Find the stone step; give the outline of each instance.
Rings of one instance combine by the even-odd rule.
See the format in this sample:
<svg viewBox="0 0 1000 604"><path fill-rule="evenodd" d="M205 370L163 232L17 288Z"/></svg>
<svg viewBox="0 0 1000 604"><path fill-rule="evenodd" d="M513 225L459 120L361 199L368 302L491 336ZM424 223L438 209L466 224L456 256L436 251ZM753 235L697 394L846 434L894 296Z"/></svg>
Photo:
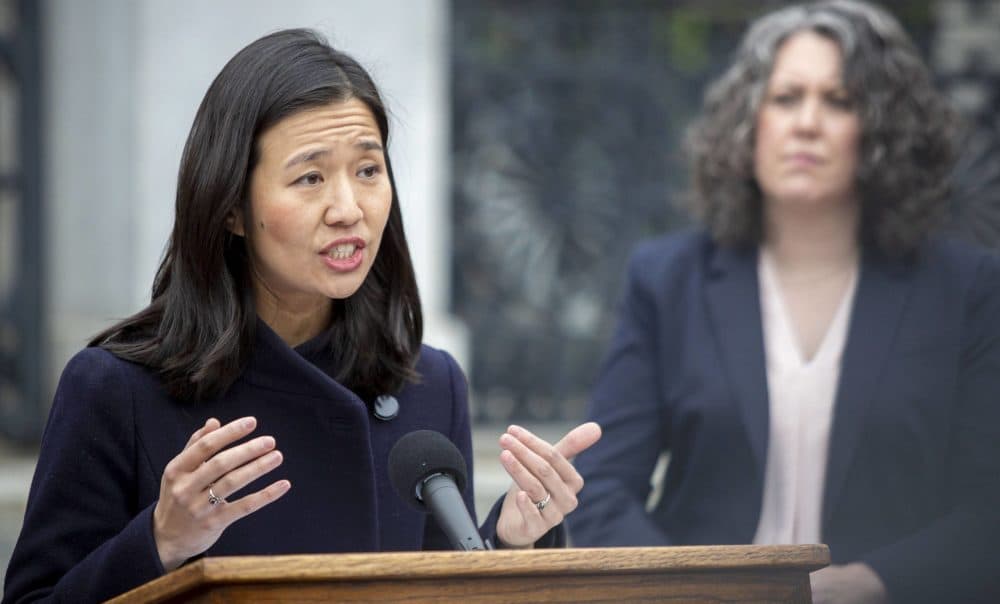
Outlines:
<svg viewBox="0 0 1000 604"><path fill-rule="evenodd" d="M36 462L36 455L31 452L10 449L0 444L0 577L4 576L14 544L20 531L30 483Z"/></svg>

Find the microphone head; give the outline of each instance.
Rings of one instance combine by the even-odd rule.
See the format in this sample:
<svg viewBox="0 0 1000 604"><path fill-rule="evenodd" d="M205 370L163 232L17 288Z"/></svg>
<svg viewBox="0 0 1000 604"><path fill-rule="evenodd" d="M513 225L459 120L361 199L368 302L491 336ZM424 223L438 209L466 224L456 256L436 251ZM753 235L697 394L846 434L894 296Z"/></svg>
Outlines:
<svg viewBox="0 0 1000 604"><path fill-rule="evenodd" d="M465 459L455 445L443 434L430 430L417 430L404 435L392 448L388 457L388 470L391 481L400 498L425 512L424 503L416 497L417 485L431 475L444 473L452 477L460 491L464 491L467 480L467 475Z"/></svg>

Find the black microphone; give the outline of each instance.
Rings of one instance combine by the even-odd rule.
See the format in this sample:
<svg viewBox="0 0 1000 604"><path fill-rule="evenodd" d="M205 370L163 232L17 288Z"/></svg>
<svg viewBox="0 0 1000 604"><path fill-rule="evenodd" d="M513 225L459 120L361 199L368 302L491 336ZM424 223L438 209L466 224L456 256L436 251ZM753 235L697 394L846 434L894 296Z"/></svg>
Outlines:
<svg viewBox="0 0 1000 604"><path fill-rule="evenodd" d="M466 487L467 477L465 460L453 443L441 433L429 430L417 430L404 435L391 449L388 459L388 469L391 482L401 498L422 511L430 511L456 550L483 550L487 549L465 505L461 493Z"/></svg>

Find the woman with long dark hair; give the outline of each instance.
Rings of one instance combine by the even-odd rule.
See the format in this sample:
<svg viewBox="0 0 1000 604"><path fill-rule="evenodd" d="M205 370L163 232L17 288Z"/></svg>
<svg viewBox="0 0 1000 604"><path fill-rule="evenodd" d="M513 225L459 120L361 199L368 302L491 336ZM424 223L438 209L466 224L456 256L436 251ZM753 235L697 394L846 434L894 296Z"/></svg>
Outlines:
<svg viewBox="0 0 1000 604"><path fill-rule="evenodd" d="M392 491L386 463L389 451L403 435L419 429L437 430L454 442L471 468L471 448L466 385L460 368L447 353L422 345L422 315L388 152L388 118L377 89L362 66L309 31L286 30L261 38L240 51L213 81L197 113L181 160L173 231L147 307L103 332L65 368L51 411L21 533L8 569L3 603L48 600L83 602L104 600L154 578L197 556L431 549L449 547L442 529ZM599 439L599 427L584 424L554 446L515 426L502 436L500 460L515 482L480 529L499 548L561 545L561 519L574 508L582 481L567 459ZM463 492L467 508L473 511L471 486Z"/></svg>
<svg viewBox="0 0 1000 604"><path fill-rule="evenodd" d="M885 10L862 2L834 0L785 7L761 17L750 26L732 64L707 92L701 118L690 129L692 203L701 228L643 243L632 257L619 325L594 393L589 415L605 429L605 437L576 460L586 484L569 526L577 545L760 544L827 543L833 564L812 574L814 602L959 602L1000 599L996 552L1000 498L1000 266L995 255L933 233L945 216L955 120L904 30ZM661 497L649 502L651 476L660 454L669 454Z"/></svg>

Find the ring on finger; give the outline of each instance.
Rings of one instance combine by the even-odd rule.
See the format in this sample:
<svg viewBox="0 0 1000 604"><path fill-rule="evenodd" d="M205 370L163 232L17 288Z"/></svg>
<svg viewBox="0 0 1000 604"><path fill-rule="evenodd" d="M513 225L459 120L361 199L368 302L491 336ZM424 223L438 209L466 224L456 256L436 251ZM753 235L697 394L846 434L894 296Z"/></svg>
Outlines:
<svg viewBox="0 0 1000 604"><path fill-rule="evenodd" d="M533 502L536 507L540 512L550 503L551 499L551 493L547 492L545 497L541 501Z"/></svg>
<svg viewBox="0 0 1000 604"><path fill-rule="evenodd" d="M209 495L208 501L211 506L215 506L220 503L226 503L225 498L215 494L213 489L213 485L209 485L208 491Z"/></svg>

